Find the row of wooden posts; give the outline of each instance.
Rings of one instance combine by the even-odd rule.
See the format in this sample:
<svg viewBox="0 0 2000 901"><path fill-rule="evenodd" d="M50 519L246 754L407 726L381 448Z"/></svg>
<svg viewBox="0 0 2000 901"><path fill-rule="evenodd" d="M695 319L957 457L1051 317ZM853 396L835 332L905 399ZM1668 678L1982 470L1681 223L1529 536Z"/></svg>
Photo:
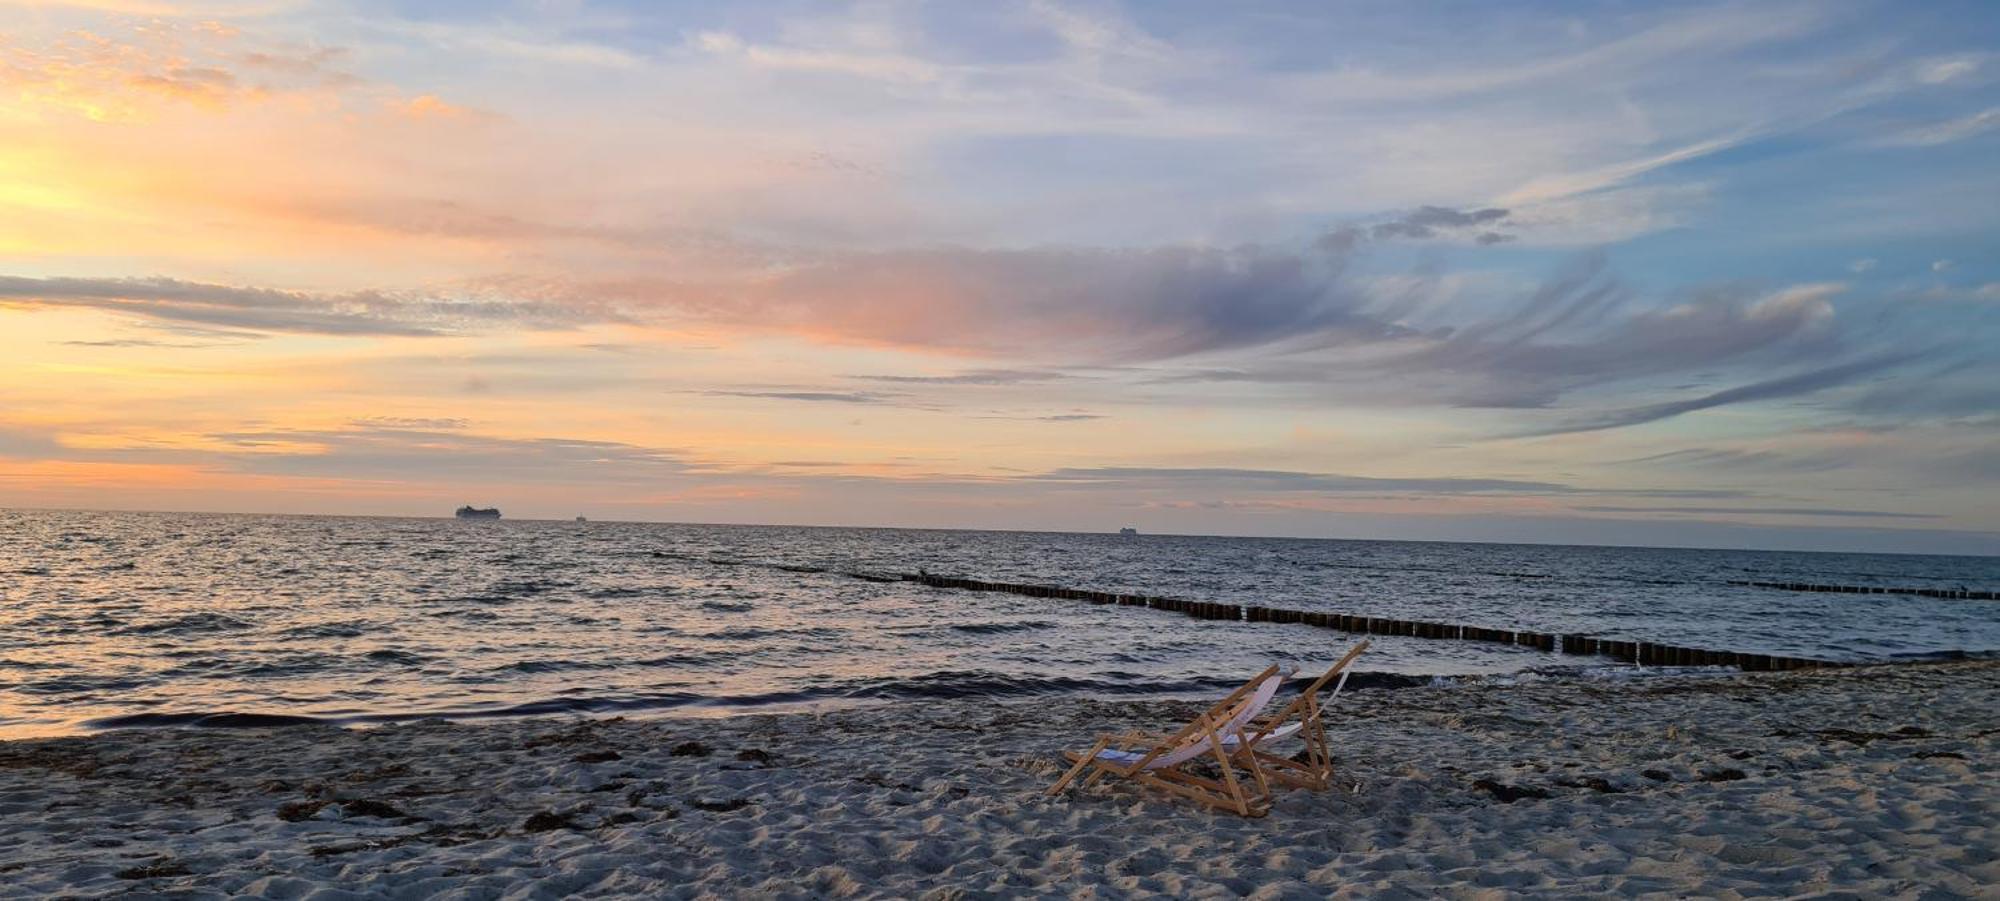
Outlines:
<svg viewBox="0 0 2000 901"><path fill-rule="evenodd" d="M1905 588L1872 586L1852 586L1731 580L1728 584L1742 586L1804 592L1910 595L1946 599L1988 600L2000 600L2000 592L1957 589Z"/></svg>
<svg viewBox="0 0 2000 901"><path fill-rule="evenodd" d="M1705 650L1653 643L1605 639L1583 634L1554 634L1258 606L1024 584L1000 583L922 573L903 576L907 580L938 588L997 592L1162 610L1208 620L1302 624L1359 634L1403 636L1431 639L1481 641L1529 647L1556 654L1609 656L1619 660L1653 666L1732 666L1751 671L1787 670L1846 666L1835 662L1769 655Z"/></svg>

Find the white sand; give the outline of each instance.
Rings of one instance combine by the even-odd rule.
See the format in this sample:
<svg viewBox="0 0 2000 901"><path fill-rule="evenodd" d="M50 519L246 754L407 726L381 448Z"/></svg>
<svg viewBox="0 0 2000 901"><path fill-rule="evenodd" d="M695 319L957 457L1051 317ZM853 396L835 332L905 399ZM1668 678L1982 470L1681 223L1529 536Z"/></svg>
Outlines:
<svg viewBox="0 0 2000 901"><path fill-rule="evenodd" d="M1459 686L1351 693L1339 705L1340 792L1285 792L1266 819L1245 820L1127 787L1043 800L1060 747L1084 745L1099 729L1166 725L1196 706L1177 702L1069 702L909 704L815 716L408 725L367 730L138 731L0 745L0 896L168 893L181 898L243 892L273 897L844 896L934 897L1183 895L1192 897L1493 896L1517 894L2000 896L1999 663L1588 683ZM1482 779L1548 793L1505 803L1474 784ZM674 747L694 740L713 753L675 756Z"/></svg>

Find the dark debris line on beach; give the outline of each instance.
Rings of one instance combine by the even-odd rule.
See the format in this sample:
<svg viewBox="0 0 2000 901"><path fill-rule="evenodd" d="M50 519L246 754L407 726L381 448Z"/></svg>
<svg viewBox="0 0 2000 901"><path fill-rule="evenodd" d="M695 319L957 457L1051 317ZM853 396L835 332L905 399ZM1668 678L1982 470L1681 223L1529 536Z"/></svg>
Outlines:
<svg viewBox="0 0 2000 901"><path fill-rule="evenodd" d="M1359 634L1403 636L1431 639L1481 641L1518 645L1573 655L1603 655L1627 662L1658 666L1733 666L1748 671L1792 670L1851 666L1847 663L1771 655L1697 649L1655 643L1612 640L1581 634L1562 635L1323 612L1221 603L1026 584L1000 583L922 573L902 575L903 579L938 588L999 592L1177 612L1197 619L1300 624Z"/></svg>

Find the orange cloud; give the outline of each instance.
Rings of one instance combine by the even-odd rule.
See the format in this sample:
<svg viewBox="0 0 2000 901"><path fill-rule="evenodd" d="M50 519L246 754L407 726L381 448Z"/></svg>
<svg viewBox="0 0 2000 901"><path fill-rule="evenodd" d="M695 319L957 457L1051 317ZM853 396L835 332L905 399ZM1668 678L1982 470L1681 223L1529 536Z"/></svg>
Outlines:
<svg viewBox="0 0 2000 901"><path fill-rule="evenodd" d="M419 120L432 119L466 119L474 117L478 114L467 108L450 103L433 94L422 94L403 100L390 102L390 108L396 114L406 118Z"/></svg>

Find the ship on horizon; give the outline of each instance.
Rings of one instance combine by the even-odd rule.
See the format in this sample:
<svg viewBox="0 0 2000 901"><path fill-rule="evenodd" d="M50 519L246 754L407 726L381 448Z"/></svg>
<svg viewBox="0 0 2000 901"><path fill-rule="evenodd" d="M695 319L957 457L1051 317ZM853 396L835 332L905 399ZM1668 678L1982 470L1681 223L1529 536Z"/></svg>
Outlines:
<svg viewBox="0 0 2000 901"><path fill-rule="evenodd" d="M501 519L501 511L496 508L475 508L469 505L465 505L456 510L455 515L457 519Z"/></svg>

